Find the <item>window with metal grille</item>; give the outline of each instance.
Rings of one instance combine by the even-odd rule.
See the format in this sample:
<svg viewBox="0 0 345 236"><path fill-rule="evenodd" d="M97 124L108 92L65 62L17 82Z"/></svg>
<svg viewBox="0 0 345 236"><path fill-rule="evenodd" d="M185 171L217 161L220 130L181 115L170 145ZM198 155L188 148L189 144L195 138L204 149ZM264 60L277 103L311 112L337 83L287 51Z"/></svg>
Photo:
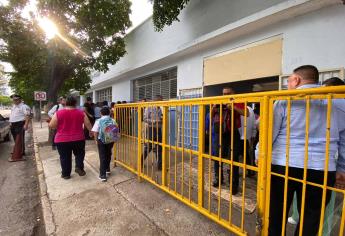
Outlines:
<svg viewBox="0 0 345 236"><path fill-rule="evenodd" d="M181 106L177 109L179 122L178 121L179 127L178 143L181 147L183 143L183 145L193 150L198 150L199 120L199 113L198 106L192 106L185 106L182 110ZM202 88L194 88L192 89L187 89L179 90L179 99L185 99L198 98L202 97ZM184 117L182 118L182 112ZM181 121L184 120L184 123ZM184 131L183 129L184 126Z"/></svg>
<svg viewBox="0 0 345 236"><path fill-rule="evenodd" d="M138 101L144 98L148 100L152 100L156 95L162 95L164 100L175 99L177 96L177 67L159 72L133 81L133 97L134 101Z"/></svg>
<svg viewBox="0 0 345 236"><path fill-rule="evenodd" d="M97 102L107 101L110 102L112 101L112 87L111 87L97 91L96 92Z"/></svg>
<svg viewBox="0 0 345 236"><path fill-rule="evenodd" d="M336 68L338 69L333 69L323 70L319 71L319 84L321 84L326 80L333 77L338 77L343 80L344 80L345 73L344 72L344 68ZM280 90L286 90L287 88L288 83L288 79L290 75L283 75L281 76L280 77L279 86Z"/></svg>

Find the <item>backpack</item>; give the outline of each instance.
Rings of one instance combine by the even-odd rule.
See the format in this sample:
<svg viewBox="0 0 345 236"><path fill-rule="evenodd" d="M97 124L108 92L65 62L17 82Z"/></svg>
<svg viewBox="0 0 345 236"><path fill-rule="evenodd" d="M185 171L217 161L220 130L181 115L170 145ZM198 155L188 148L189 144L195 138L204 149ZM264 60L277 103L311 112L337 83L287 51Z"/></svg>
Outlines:
<svg viewBox="0 0 345 236"><path fill-rule="evenodd" d="M111 143L116 142L120 139L120 135L118 126L117 124L112 118L108 117L106 118L101 118L99 121L99 134L98 138L103 144L107 144Z"/></svg>

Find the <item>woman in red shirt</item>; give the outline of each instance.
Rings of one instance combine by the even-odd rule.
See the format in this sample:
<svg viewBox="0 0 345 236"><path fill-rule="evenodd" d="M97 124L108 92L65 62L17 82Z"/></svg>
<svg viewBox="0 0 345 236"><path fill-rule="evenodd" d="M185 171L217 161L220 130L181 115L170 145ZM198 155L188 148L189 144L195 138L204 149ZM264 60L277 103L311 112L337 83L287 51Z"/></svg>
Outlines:
<svg viewBox="0 0 345 236"><path fill-rule="evenodd" d="M74 96L68 96L66 100L66 105L65 109L57 111L52 118L51 122L49 123L49 127L53 129L57 129L55 140L60 157L60 161L62 170L62 174L61 177L65 179L69 179L71 174L72 164L72 151L75 156L75 172L79 174L79 176L83 176L86 174L84 170L85 144L85 136L83 131L84 125L90 132L92 127L89 120L82 110L76 109L76 105L77 101Z"/></svg>

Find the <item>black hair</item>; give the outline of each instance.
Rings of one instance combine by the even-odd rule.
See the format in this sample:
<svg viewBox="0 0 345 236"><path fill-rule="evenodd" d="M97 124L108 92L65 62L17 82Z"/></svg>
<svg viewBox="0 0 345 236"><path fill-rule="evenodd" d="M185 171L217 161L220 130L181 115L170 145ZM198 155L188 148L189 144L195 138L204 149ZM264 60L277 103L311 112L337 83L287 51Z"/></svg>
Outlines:
<svg viewBox="0 0 345 236"><path fill-rule="evenodd" d="M121 104L121 101L117 101L116 104Z"/></svg>
<svg viewBox="0 0 345 236"><path fill-rule="evenodd" d="M123 104L124 104L128 103L125 101L120 102Z"/></svg>
<svg viewBox="0 0 345 236"><path fill-rule="evenodd" d="M113 108L115 104L115 102L111 102L111 106L109 107Z"/></svg>
<svg viewBox="0 0 345 236"><path fill-rule="evenodd" d="M345 82L339 78L337 77L334 77L330 78L324 81L322 84L326 86L336 86L345 85Z"/></svg>
<svg viewBox="0 0 345 236"><path fill-rule="evenodd" d="M108 101L104 101L102 102L103 106L108 106Z"/></svg>
<svg viewBox="0 0 345 236"><path fill-rule="evenodd" d="M87 97L86 100L87 101L92 101L92 98L91 97Z"/></svg>
<svg viewBox="0 0 345 236"><path fill-rule="evenodd" d="M69 95L68 97L67 95L66 102L66 106L75 107L76 107L77 103L77 100L75 96L71 95Z"/></svg>
<svg viewBox="0 0 345 236"><path fill-rule="evenodd" d="M311 81L315 83L318 83L319 79L319 72L317 68L315 66L311 65L304 65L294 69L293 73L297 74L302 77L302 79L307 81Z"/></svg>
<svg viewBox="0 0 345 236"><path fill-rule="evenodd" d="M100 111L101 115L106 116L106 115L110 115L110 110L108 106L103 106Z"/></svg>

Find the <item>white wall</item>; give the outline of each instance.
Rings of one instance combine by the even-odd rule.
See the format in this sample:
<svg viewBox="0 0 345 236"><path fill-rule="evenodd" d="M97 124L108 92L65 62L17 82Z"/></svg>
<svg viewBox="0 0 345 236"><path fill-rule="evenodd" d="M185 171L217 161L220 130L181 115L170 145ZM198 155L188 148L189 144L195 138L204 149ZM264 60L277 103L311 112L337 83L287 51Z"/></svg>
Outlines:
<svg viewBox="0 0 345 236"><path fill-rule="evenodd" d="M112 100L113 102L120 101L130 101L131 99L131 81L127 80L120 80L122 81L118 81L112 85Z"/></svg>
<svg viewBox="0 0 345 236"><path fill-rule="evenodd" d="M286 74L291 73L293 69L303 64L312 64L321 69L344 67L345 65L345 6L334 6L300 17L284 25L285 29L284 31L283 66L283 73Z"/></svg>
<svg viewBox="0 0 345 236"><path fill-rule="evenodd" d="M132 75L118 81L108 80L113 86L113 100L130 100L132 91L130 80L136 79L177 65L178 81L178 89L193 88L202 86L203 78L203 62L204 58L240 47L262 40L272 37L278 36L283 38L283 43L282 74L287 74L291 73L293 69L303 64L312 64L316 66L320 69L328 69L332 68L345 67L345 30L343 30L345 23L345 6L341 5L337 5L329 7L288 20L281 22L243 36L230 40L227 42L214 46L211 39L210 45L178 58L170 57L169 60L162 60L158 63L154 63L144 67L140 71L136 70ZM146 22L143 27L139 27L137 40L140 40L139 34L141 30L150 30ZM138 43L135 47L142 53L147 45ZM150 53L144 55L139 59L133 56L132 60L145 60L145 56L150 59ZM152 42L152 44L158 48L162 49L165 45L158 45ZM171 46L172 42L166 41L167 48ZM134 65L130 63L126 65L129 68ZM126 60L132 55L140 55L136 54L129 54Z"/></svg>
<svg viewBox="0 0 345 236"><path fill-rule="evenodd" d="M290 74L294 68L304 64L311 64L317 66L320 70L345 67L345 32L344 28L345 22L345 6L333 6L304 15L269 27L252 34L242 37L222 45L206 50L185 58L178 63L178 88L194 88L202 85L203 79L202 73L203 71L203 59L207 57L231 50L240 47L271 37L279 36L283 38L282 74Z"/></svg>
<svg viewBox="0 0 345 236"><path fill-rule="evenodd" d="M180 50L178 49L184 45L207 33L211 32L223 26L279 3L287 0L231 0L193 0L182 12L179 17L180 22L175 21L171 26L167 27L161 32L155 32L153 27L152 18L149 19L130 33L126 38L126 46L127 54L115 65L110 67L110 71L93 79L92 86L101 82L118 76L127 71L129 71L165 57Z"/></svg>

